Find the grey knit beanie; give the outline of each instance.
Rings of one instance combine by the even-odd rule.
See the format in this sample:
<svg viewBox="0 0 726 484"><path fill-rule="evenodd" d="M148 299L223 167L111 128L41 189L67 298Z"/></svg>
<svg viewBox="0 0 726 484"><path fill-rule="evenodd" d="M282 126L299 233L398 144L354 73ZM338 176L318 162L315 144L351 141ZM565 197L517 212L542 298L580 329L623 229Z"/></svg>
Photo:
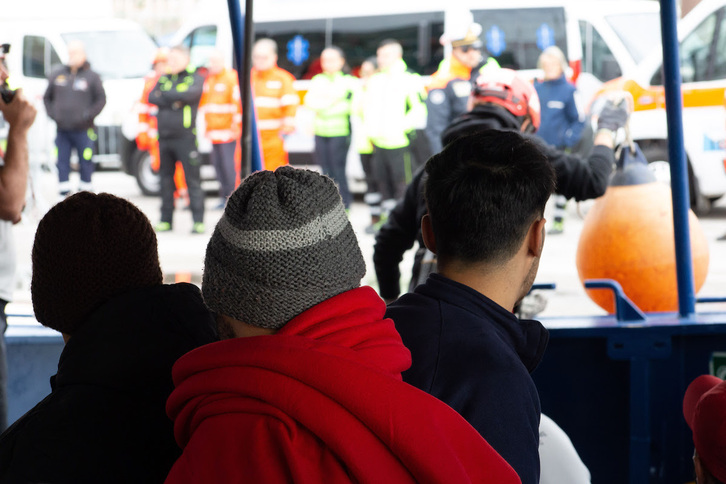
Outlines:
<svg viewBox="0 0 726 484"><path fill-rule="evenodd" d="M224 213L216 227L207 247L202 287L205 304L213 311L258 327L279 329L296 316L321 302L358 286L365 272L365 264L355 235L345 212L339 192L331 179L312 171L283 166L274 172L262 170L247 177L229 199Z"/></svg>

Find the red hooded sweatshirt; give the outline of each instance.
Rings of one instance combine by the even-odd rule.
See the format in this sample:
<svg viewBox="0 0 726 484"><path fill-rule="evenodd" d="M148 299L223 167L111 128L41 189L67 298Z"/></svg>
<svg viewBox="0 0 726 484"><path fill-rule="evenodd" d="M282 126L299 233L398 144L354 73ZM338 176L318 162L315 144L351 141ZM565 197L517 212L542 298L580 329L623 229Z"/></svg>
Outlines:
<svg viewBox="0 0 726 484"><path fill-rule="evenodd" d="M401 372L410 366L410 357L390 319L383 319L385 305L371 287L361 287L331 298L295 317L275 335L232 339L200 347L179 359L172 372L176 389L167 402L167 412L174 421L176 439L183 452L165 482L224 483L348 483L520 483L515 472L464 419L444 403L401 381Z"/></svg>

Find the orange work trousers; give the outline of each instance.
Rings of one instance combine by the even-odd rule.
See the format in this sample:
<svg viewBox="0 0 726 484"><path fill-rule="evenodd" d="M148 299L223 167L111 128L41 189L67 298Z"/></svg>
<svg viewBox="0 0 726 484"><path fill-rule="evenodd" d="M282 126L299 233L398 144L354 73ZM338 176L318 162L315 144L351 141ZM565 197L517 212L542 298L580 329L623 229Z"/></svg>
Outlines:
<svg viewBox="0 0 726 484"><path fill-rule="evenodd" d="M284 148L284 143L279 131L280 130L265 130L260 132L260 137L263 159L263 168L266 170L273 171L279 167L284 166L289 164L288 155Z"/></svg>

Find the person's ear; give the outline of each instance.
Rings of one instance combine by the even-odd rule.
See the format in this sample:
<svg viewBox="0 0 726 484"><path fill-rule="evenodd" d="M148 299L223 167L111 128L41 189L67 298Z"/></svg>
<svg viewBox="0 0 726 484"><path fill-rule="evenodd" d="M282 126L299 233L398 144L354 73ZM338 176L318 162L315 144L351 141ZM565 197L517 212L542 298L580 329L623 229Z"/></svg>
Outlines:
<svg viewBox="0 0 726 484"><path fill-rule="evenodd" d="M422 218L421 225L422 237L425 245L431 252L436 253L436 243L432 225L431 220L429 214L427 214Z"/></svg>
<svg viewBox="0 0 726 484"><path fill-rule="evenodd" d="M546 219L541 218L534 221L531 225L527 235L528 253L534 257L540 257L542 253L545 237L545 229Z"/></svg>

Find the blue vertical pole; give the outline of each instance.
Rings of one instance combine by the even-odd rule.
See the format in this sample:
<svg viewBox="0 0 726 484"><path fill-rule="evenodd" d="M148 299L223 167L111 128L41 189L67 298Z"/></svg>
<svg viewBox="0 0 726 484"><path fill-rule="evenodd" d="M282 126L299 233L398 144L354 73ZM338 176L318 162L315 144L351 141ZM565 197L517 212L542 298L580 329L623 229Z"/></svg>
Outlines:
<svg viewBox="0 0 726 484"><path fill-rule="evenodd" d="M689 200L688 177L683 137L681 82L677 28L676 0L661 0L661 28L662 34L664 79L668 137L668 152L670 164L674 225L679 308L680 317L685 318L695 313L695 288L692 264L689 228Z"/></svg>
<svg viewBox="0 0 726 484"><path fill-rule="evenodd" d="M245 16L241 15L240 0L228 0L228 5L232 34L235 58L237 64L243 113L242 134L242 177L262 169L262 160L253 99L251 95L250 70L250 53L252 37L252 0L247 0L245 12Z"/></svg>

